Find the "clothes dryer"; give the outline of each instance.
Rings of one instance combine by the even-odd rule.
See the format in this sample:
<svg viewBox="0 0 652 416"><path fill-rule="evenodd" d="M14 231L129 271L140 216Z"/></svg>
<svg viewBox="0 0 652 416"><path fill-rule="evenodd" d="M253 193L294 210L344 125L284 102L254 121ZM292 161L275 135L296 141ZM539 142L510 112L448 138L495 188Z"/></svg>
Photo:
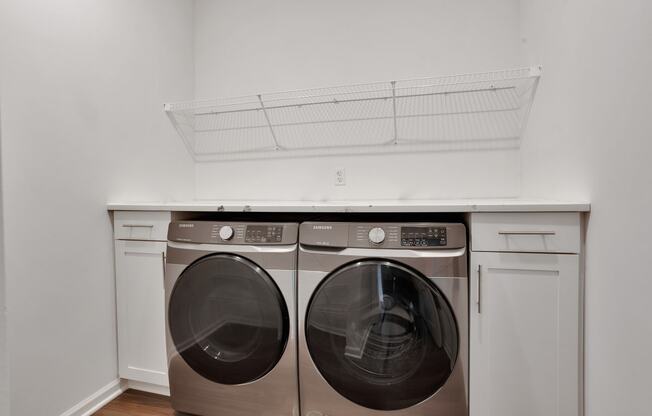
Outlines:
<svg viewBox="0 0 652 416"><path fill-rule="evenodd" d="M298 289L300 402L303 416L468 416L468 301L466 228L461 223L373 223L307 222L300 225Z"/></svg>
<svg viewBox="0 0 652 416"><path fill-rule="evenodd" d="M171 222L169 227L165 282L167 313L167 345L172 408L180 412L204 416L279 416L298 415L295 294L298 227L297 223L238 223L195 221Z"/></svg>

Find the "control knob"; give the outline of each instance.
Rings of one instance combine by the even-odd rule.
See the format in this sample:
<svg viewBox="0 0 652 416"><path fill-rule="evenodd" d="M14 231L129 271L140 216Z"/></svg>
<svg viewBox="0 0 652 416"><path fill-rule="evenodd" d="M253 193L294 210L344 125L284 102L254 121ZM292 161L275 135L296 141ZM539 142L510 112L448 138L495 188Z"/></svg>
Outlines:
<svg viewBox="0 0 652 416"><path fill-rule="evenodd" d="M385 239L385 233L383 229L379 227L374 227L376 228L372 228L369 232L369 241L375 244L381 244Z"/></svg>
<svg viewBox="0 0 652 416"><path fill-rule="evenodd" d="M220 228L219 233L220 238L223 240L229 240L233 237L234 233L234 231L232 227L227 225Z"/></svg>

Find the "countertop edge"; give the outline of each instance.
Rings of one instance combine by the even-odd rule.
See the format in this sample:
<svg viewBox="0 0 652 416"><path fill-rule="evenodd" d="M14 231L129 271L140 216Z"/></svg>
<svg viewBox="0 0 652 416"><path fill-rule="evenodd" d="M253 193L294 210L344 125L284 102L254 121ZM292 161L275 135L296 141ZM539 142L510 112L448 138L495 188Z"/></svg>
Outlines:
<svg viewBox="0 0 652 416"><path fill-rule="evenodd" d="M592 209L589 202L531 200L493 200L443 201L378 201L366 203L361 201L339 202L313 202L299 201L295 203L279 201L254 201L247 203L239 201L209 202L200 201L180 202L152 202L148 203L128 202L113 202L107 204L107 210L112 211L156 211L219 212L260 212L277 213L282 212L313 213L384 213L412 212L416 213L505 212L588 212Z"/></svg>

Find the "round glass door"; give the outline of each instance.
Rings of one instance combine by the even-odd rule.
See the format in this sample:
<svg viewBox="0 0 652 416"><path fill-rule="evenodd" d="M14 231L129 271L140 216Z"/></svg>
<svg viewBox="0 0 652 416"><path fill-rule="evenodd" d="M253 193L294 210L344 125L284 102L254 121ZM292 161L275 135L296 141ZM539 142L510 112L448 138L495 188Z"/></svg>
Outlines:
<svg viewBox="0 0 652 416"><path fill-rule="evenodd" d="M458 354L458 329L452 310L445 298L429 280L414 270L398 263L384 260L364 260L344 266L326 277L313 296L306 315L306 340L311 357L325 380L341 395L362 406L378 410L395 410L407 408L423 401L437 392L446 382L453 370Z"/></svg>
<svg viewBox="0 0 652 416"><path fill-rule="evenodd" d="M289 320L287 308L282 295L270 276L256 264L242 257L229 254L216 254L199 259L185 269L177 281L170 297L168 315L169 329L176 349L191 368L203 377L220 384L241 384L259 379L272 370L282 356L288 340Z"/></svg>

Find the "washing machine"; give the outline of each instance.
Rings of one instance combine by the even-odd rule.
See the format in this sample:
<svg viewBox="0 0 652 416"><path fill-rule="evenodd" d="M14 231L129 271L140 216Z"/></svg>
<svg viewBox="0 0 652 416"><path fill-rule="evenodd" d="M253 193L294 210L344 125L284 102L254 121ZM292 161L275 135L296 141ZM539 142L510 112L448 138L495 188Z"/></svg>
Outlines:
<svg viewBox="0 0 652 416"><path fill-rule="evenodd" d="M466 230L462 223L371 223L307 222L300 225L298 289L300 402L303 416L468 416L468 302Z"/></svg>
<svg viewBox="0 0 652 416"><path fill-rule="evenodd" d="M208 416L284 416L299 415L297 378L296 331L296 275L298 223L241 223L198 221L176 221L169 225L165 280L167 315L167 332L168 370L172 408L185 414Z"/></svg>

